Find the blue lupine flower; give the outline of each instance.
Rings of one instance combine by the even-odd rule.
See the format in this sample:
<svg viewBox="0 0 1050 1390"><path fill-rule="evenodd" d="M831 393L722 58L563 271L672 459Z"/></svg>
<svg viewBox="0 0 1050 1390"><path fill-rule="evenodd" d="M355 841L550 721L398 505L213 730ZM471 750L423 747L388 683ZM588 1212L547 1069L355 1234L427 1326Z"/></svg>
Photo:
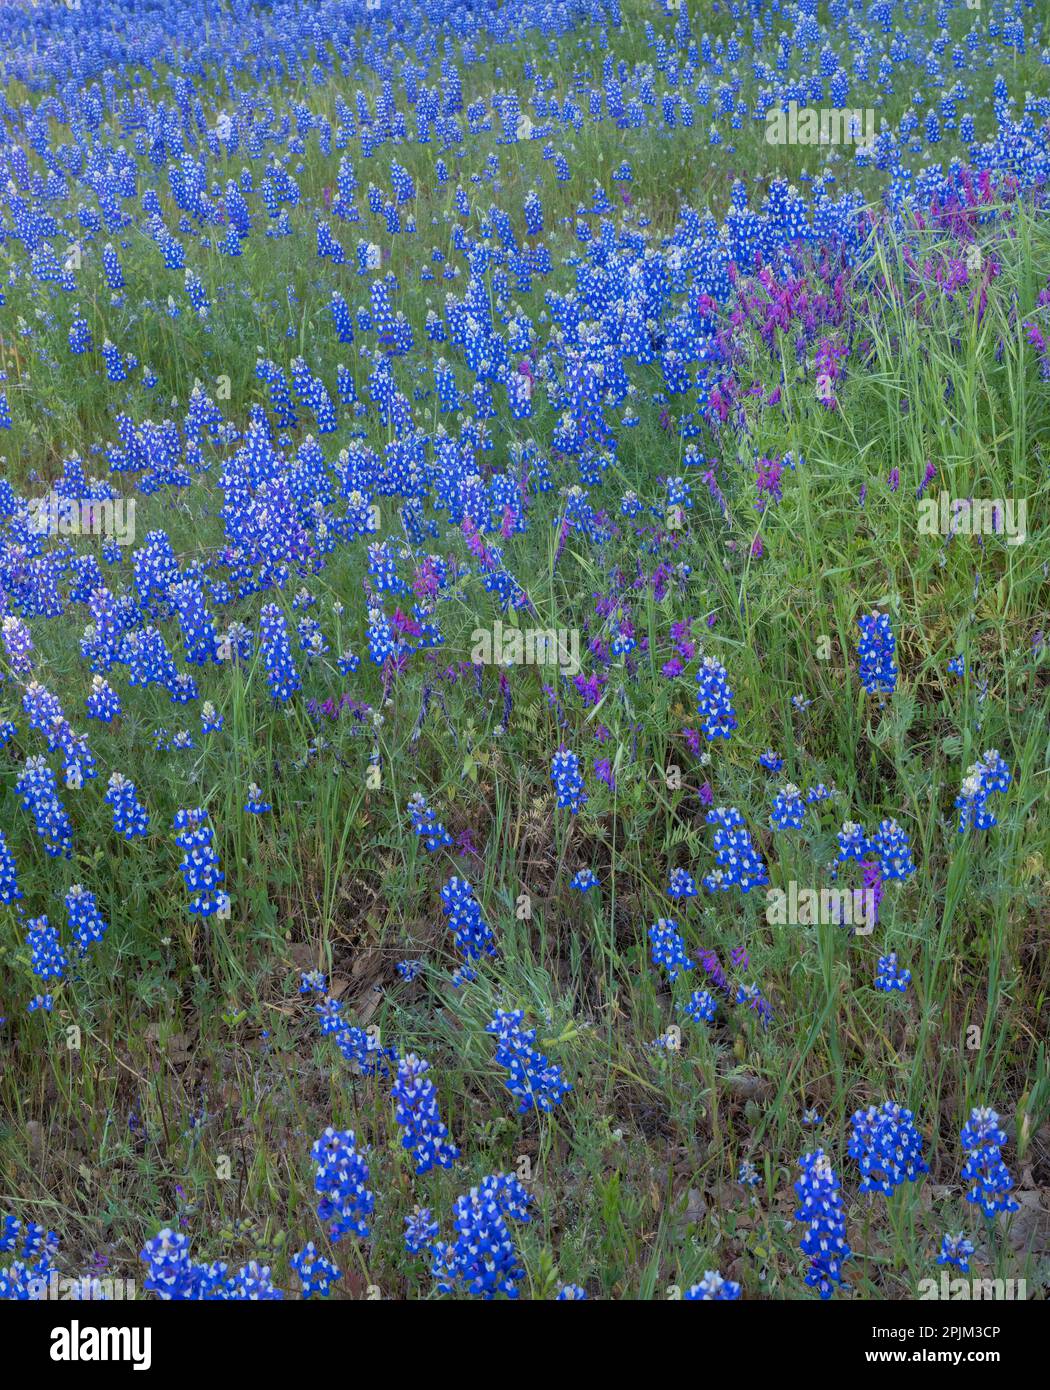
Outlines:
<svg viewBox="0 0 1050 1390"><path fill-rule="evenodd" d="M821 782L808 789L805 795L806 805L820 804L838 796L838 792L834 786L829 787Z"/></svg>
<svg viewBox="0 0 1050 1390"><path fill-rule="evenodd" d="M669 980L673 983L682 974L693 969L693 963L687 955L684 942L678 929L678 924L672 919L659 918L649 929L648 934L651 944L651 951L653 964L666 970Z"/></svg>
<svg viewBox="0 0 1050 1390"><path fill-rule="evenodd" d="M587 1300L587 1294L585 1290L582 1286L574 1284L563 1284L559 1290L554 1301L583 1301Z"/></svg>
<svg viewBox="0 0 1050 1390"><path fill-rule="evenodd" d="M454 935L456 947L467 962L476 961L484 955L495 956L496 950L492 931L482 917L480 906L474 897L472 887L468 881L453 875L441 889L442 911L448 918L448 924Z"/></svg>
<svg viewBox="0 0 1050 1390"><path fill-rule="evenodd" d="M389 1074L392 1063L397 1062L397 1048L390 1046L385 1048L380 1042L377 1030L366 1030L348 1022L344 1015L342 1002L327 997L315 1006L322 1035L332 1037L344 1058L366 1076L383 1075Z"/></svg>
<svg viewBox="0 0 1050 1390"><path fill-rule="evenodd" d="M997 750L992 749L985 752L977 766L983 787L986 794L1006 792L1011 782L1011 773L1008 765Z"/></svg>
<svg viewBox="0 0 1050 1390"><path fill-rule="evenodd" d="M800 1243L801 1251L810 1261L805 1278L807 1287L816 1287L822 1300L830 1298L835 1286L845 1287L842 1276L842 1265L853 1254L846 1238L846 1227L839 1180L823 1150L819 1149L800 1156L799 1162L802 1172L793 1187L800 1204L794 1214L796 1221L805 1223L806 1230Z"/></svg>
<svg viewBox="0 0 1050 1390"><path fill-rule="evenodd" d="M17 866L2 831L0 831L0 902L8 905L24 896L17 882Z"/></svg>
<svg viewBox="0 0 1050 1390"><path fill-rule="evenodd" d="M9 1268L0 1267L0 1301L43 1301L48 1297L49 1278L53 1268L49 1262L42 1260L29 1265L21 1261L14 1261Z"/></svg>
<svg viewBox="0 0 1050 1390"><path fill-rule="evenodd" d="M226 909L230 899L219 887L226 877L219 866L219 859L213 847L213 831L207 823L207 813L201 808L179 810L174 820L175 842L184 852L179 866L189 898L189 910L192 915L208 916Z"/></svg>
<svg viewBox="0 0 1050 1390"><path fill-rule="evenodd" d="M440 1118L434 1084L426 1074L430 1064L412 1054L408 1054L400 1060L392 1094L396 1104L396 1122L405 1132L401 1141L402 1147L412 1154L417 1175L422 1175L435 1166L450 1167L460 1152L448 1139L448 1131Z"/></svg>
<svg viewBox="0 0 1050 1390"><path fill-rule="evenodd" d="M283 1292L273 1286L269 1266L260 1266L252 1260L234 1275L227 1277L225 1263L202 1265L192 1259L188 1236L165 1228L147 1242L139 1256L147 1264L147 1276L143 1287L165 1301L258 1301L284 1299Z"/></svg>
<svg viewBox="0 0 1050 1390"><path fill-rule="evenodd" d="M407 586L397 573L396 562L387 541L378 541L370 544L367 549L368 574L374 588L378 592L402 593L407 591Z"/></svg>
<svg viewBox="0 0 1050 1390"><path fill-rule="evenodd" d="M184 580L168 587L167 595L178 616L186 661L194 665L205 665L215 661L219 647L219 642L211 616L208 611L201 586L198 582Z"/></svg>
<svg viewBox="0 0 1050 1390"><path fill-rule="evenodd" d="M405 1225L404 1240L405 1247L409 1254L415 1255L431 1245L439 1233L439 1224L433 1220L429 1209L416 1206L411 1214L404 1218Z"/></svg>
<svg viewBox="0 0 1050 1390"><path fill-rule="evenodd" d="M0 1266L0 1301L42 1301L47 1298L50 1276L55 1272L52 1260L58 1249L58 1240L53 1233L34 1223L28 1223L24 1228L17 1218L6 1216L0 1220L0 1254L13 1253L17 1256L7 1268Z"/></svg>
<svg viewBox="0 0 1050 1390"><path fill-rule="evenodd" d="M452 844L452 838L445 827L437 819L435 813L421 793L415 793L410 799L408 808L415 834L423 839L425 848L432 853Z"/></svg>
<svg viewBox="0 0 1050 1390"><path fill-rule="evenodd" d="M162 1301L191 1300L203 1297L203 1287L207 1280L207 1270L192 1261L188 1235L176 1233L169 1228L165 1228L147 1242L139 1256L147 1266L147 1276L144 1282L146 1291L155 1293Z"/></svg>
<svg viewBox="0 0 1050 1390"><path fill-rule="evenodd" d="M905 992L911 979L911 971L899 967L897 953L890 952L878 958L875 982L875 989L890 993L894 991Z"/></svg>
<svg viewBox="0 0 1050 1390"><path fill-rule="evenodd" d="M276 604L267 604L260 610L260 649L266 671L270 692L275 700L285 704L301 687L301 681L293 659L284 613Z"/></svg>
<svg viewBox="0 0 1050 1390"><path fill-rule="evenodd" d="M88 321L80 315L78 310L77 315L72 321L68 335L68 341L71 352L75 355L82 355L92 349L93 339Z"/></svg>
<svg viewBox="0 0 1050 1390"><path fill-rule="evenodd" d="M894 819L883 819L874 834L870 837L869 848L878 858L881 875L885 880L904 879L916 870L911 856L910 845L907 834Z"/></svg>
<svg viewBox="0 0 1050 1390"><path fill-rule="evenodd" d="M969 1273L969 1259L975 1252L974 1244L963 1232L955 1234L944 1233L940 1250L936 1263L940 1265L950 1264L955 1266L965 1273Z"/></svg>
<svg viewBox="0 0 1050 1390"><path fill-rule="evenodd" d="M17 677L24 677L32 671L32 661L31 654L34 648L30 631L27 625L16 615L7 615L0 624L0 632L12 671Z"/></svg>
<svg viewBox="0 0 1050 1390"><path fill-rule="evenodd" d="M676 868L671 872L668 896L674 899L692 897L697 895L698 891L695 881L689 872L681 868Z"/></svg>
<svg viewBox="0 0 1050 1390"><path fill-rule="evenodd" d="M318 1218L327 1226L329 1238L334 1244L349 1231L365 1240L369 1234L368 1221L374 1209L374 1196L368 1189L369 1169L364 1157L357 1152L354 1131L337 1131L329 1126L312 1147L311 1155L316 1166L315 1189L321 1199L318 1205Z"/></svg>
<svg viewBox="0 0 1050 1390"><path fill-rule="evenodd" d="M725 668L715 657L705 657L696 676L698 686L697 701L701 728L709 742L719 738L729 739L737 724L733 703L733 693L728 684L728 676Z"/></svg>
<svg viewBox="0 0 1050 1390"><path fill-rule="evenodd" d="M381 608L374 607L369 609L369 624L367 632L369 655L374 665L382 667L387 660L395 655L397 647L389 620Z"/></svg>
<svg viewBox="0 0 1050 1390"><path fill-rule="evenodd" d="M740 1005L746 1004L759 1015L763 1027L767 1027L773 1016L772 1007L763 995L761 989L755 984L742 984L738 985L735 1002Z"/></svg>
<svg viewBox="0 0 1050 1390"><path fill-rule="evenodd" d="M23 807L32 815L36 832L41 839L46 853L53 857L71 858L72 852L72 828L67 814L58 797L54 774L42 756L27 758L22 772L16 780L15 789L21 799Z"/></svg>
<svg viewBox="0 0 1050 1390"><path fill-rule="evenodd" d="M797 829L802 827L805 815L805 806L800 789L792 783L783 786L773 801L771 821L774 830Z"/></svg>
<svg viewBox="0 0 1050 1390"><path fill-rule="evenodd" d="M97 905L95 895L78 884L74 884L67 893L65 900L70 926L79 955L83 956L91 945L101 940L108 928L108 924L102 917Z"/></svg>
<svg viewBox="0 0 1050 1390"><path fill-rule="evenodd" d="M60 943L58 929L50 926L46 915L27 921L27 940L31 953L31 969L38 978L44 981L63 978L68 965L68 959Z"/></svg>
<svg viewBox="0 0 1050 1390"><path fill-rule="evenodd" d="M888 615L879 613L858 617L858 626L861 634L858 650L860 679L868 694L882 694L891 693L895 690L898 673L894 660L895 642Z"/></svg>
<svg viewBox="0 0 1050 1390"><path fill-rule="evenodd" d="M113 773L108 784L108 790L104 799L112 810L114 831L129 840L146 835L149 823L148 813L138 800L135 785L120 773Z"/></svg>
<svg viewBox="0 0 1050 1390"><path fill-rule="evenodd" d="M272 1284L270 1266L259 1265L256 1261L251 1261L235 1274L225 1279L221 1286L221 1293L210 1295L220 1297L227 1301L263 1301L282 1300L284 1296L283 1292ZM226 1266L216 1267L224 1271Z"/></svg>
<svg viewBox="0 0 1050 1390"><path fill-rule="evenodd" d="M977 1107L972 1110L968 1121L961 1133L961 1142L967 1157L962 1176L967 1186L966 1201L978 1206L990 1219L1001 1212L1009 1213L1020 1209L1017 1201L1009 1195L1012 1180L1000 1153L1001 1148L1007 1141L1007 1135L999 1126L999 1114L987 1107Z"/></svg>
<svg viewBox="0 0 1050 1390"><path fill-rule="evenodd" d="M304 1248L293 1255L290 1262L292 1267L300 1282L304 1299L308 1299L316 1295L327 1297L332 1286L340 1278L340 1269L318 1253L312 1240Z"/></svg>
<svg viewBox="0 0 1050 1390"><path fill-rule="evenodd" d="M256 783L250 782L247 797L244 807L244 811L249 814L262 815L272 810L272 804L264 800L261 789Z"/></svg>
<svg viewBox="0 0 1050 1390"><path fill-rule="evenodd" d="M205 735L215 732L221 731L224 725L224 717L216 711L215 707L209 700L202 705L201 714L201 732Z"/></svg>
<svg viewBox="0 0 1050 1390"><path fill-rule="evenodd" d="M845 821L838 835L839 850L836 862L843 863L851 860L862 861L870 851L869 843L862 826L854 822Z"/></svg>
<svg viewBox="0 0 1050 1390"><path fill-rule="evenodd" d="M693 1021L697 1023L708 1023L712 1021L717 1009L717 1003L713 996L706 990L698 990L693 992L688 1001L680 1007L680 1011Z"/></svg>
<svg viewBox="0 0 1050 1390"><path fill-rule="evenodd" d="M579 757L574 752L562 746L552 759L551 770L551 777L556 789L557 804L559 808L568 808L573 814L577 814L588 799L584 786Z"/></svg>
<svg viewBox="0 0 1050 1390"><path fill-rule="evenodd" d="M741 1285L736 1282L724 1279L718 1271L706 1271L700 1283L692 1285L682 1296L685 1301L735 1301L741 1299Z"/></svg>
<svg viewBox="0 0 1050 1390"><path fill-rule="evenodd" d="M779 773L783 767L783 759L771 749L768 749L760 755L759 760L760 764L768 771L774 774Z"/></svg>
<svg viewBox="0 0 1050 1390"><path fill-rule="evenodd" d="M997 824L997 818L988 808L988 796L1008 790L1011 779L1010 769L997 750L993 749L983 754L981 759L970 767L962 783L960 794L954 803L959 812L958 832L963 833L972 827L979 830L988 829Z"/></svg>
<svg viewBox="0 0 1050 1390"><path fill-rule="evenodd" d="M119 697L102 675L94 675L92 683L92 688L86 702L88 716L107 724L121 716L122 710Z"/></svg>
<svg viewBox="0 0 1050 1390"><path fill-rule="evenodd" d="M507 1224L509 1220L529 1222L532 1198L517 1179L509 1175L501 1174L484 1178L480 1185L457 1199L454 1208L455 1243L434 1242L432 1272L441 1293L460 1292L489 1301L501 1293L512 1300L519 1296L518 1284L525 1274Z"/></svg>
<svg viewBox="0 0 1050 1390"><path fill-rule="evenodd" d="M709 891L727 891L735 885L745 894L754 887L769 884L768 873L763 861L753 845L742 814L735 807L716 807L707 813L706 820L717 827L714 837L716 869L702 880Z"/></svg>
<svg viewBox="0 0 1050 1390"><path fill-rule="evenodd" d="M577 871L570 881L569 887L585 894L592 888L599 886L599 879L589 867Z"/></svg>
<svg viewBox="0 0 1050 1390"><path fill-rule="evenodd" d="M861 1173L860 1192L881 1191L888 1197L905 1181L915 1181L929 1170L922 1153L923 1140L914 1125L912 1112L887 1099L881 1106L872 1106L867 1111L857 1110L852 1117L853 1128L848 1146L849 1155L858 1160Z"/></svg>
<svg viewBox="0 0 1050 1390"><path fill-rule="evenodd" d="M518 1111L523 1114L532 1109L547 1113L553 1110L572 1089L571 1084L563 1079L560 1067L533 1047L538 1030L523 1027L524 1015L522 1010L497 1010L486 1029L498 1041L493 1060L507 1071L506 1089L519 1100Z"/></svg>

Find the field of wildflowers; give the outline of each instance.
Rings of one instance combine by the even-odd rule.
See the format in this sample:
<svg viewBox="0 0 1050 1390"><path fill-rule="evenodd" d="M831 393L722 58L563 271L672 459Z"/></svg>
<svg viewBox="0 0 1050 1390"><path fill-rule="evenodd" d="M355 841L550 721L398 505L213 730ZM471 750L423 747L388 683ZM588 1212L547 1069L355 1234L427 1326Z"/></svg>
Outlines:
<svg viewBox="0 0 1050 1390"><path fill-rule="evenodd" d="M920 1300L965 1277L1043 1299L1050 1284L1050 1089L1046 1053L1050 864L1050 34L1040 0L21 0L0 8L0 1299Z"/></svg>

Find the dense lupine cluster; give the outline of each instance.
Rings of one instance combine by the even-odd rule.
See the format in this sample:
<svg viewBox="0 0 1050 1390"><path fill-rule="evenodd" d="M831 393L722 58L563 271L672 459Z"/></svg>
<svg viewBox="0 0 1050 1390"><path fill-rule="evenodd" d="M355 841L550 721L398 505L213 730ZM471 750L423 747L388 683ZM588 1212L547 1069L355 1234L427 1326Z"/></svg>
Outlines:
<svg viewBox="0 0 1050 1390"><path fill-rule="evenodd" d="M139 1255L147 1269L143 1287L163 1301L262 1301L284 1299L284 1293L273 1285L270 1268L252 1261L230 1276L224 1263L201 1264L193 1260L188 1235L165 1228L147 1242Z"/></svg>
<svg viewBox="0 0 1050 1390"><path fill-rule="evenodd" d="M356 739L372 776L346 837L375 832L375 807L392 781L430 776L422 731L444 722L465 779L495 775L474 723L492 707L503 744L517 718L550 724L541 764L530 775L533 837L551 802L575 914L618 932L624 886L587 823L622 809L629 837L641 820L629 778L651 759L643 711L696 702L696 728L677 732L695 758L696 802L715 832L702 861L656 867L683 925L661 916L646 933L652 961L672 986L694 969L697 892L747 894L790 873L835 790L809 781L800 733L812 700L782 700L796 736L756 762L778 780L753 796L728 754L742 744L756 695L730 647L729 670L699 642L725 615L674 606L711 587L680 540L690 517L757 569L810 464L761 432L781 424L791 393L830 416L863 374L871 347L855 313L870 287L849 280L873 234L902 235L914 313L950 301L982 321L999 269L976 243L1050 176L1050 102L1007 80L1046 37L1024 0L986 22L937 9L938 34L927 45L898 32L910 15L892 2L659 6L629 48L619 0L399 6L397 20L353 0L262 8L99 0L86 25L74 7L0 7L0 303L18 325L18 359L0 373L0 430L27 456L39 430L58 521L41 530L36 474L0 484L2 747L21 810L0 830L0 904L10 908L7 958L32 980L38 1027L127 932L98 866L146 864L179 887L193 917L228 917L268 857L247 858L242 815L252 834L296 826L294 773L313 762L351 782ZM734 155L790 106L890 101L910 91L903 115L798 179L733 182L727 208L684 205L659 233L646 212L635 148ZM424 1254L441 1293L516 1297L526 1276L511 1222L529 1222L534 1199L514 1177L489 1176L456 1201L447 1243L428 1206L404 1218L409 1255ZM603 587L583 625L582 659L544 681L531 702L530 671L441 653L463 611L537 623L549 576L525 572L522 538L538 535L560 582L576 554ZM475 890L457 870L439 889L457 1000L472 992L496 1044L488 1059L523 1114L553 1112L573 1087L538 1048L523 1009L498 1007L482 967L498 956ZM322 1036L390 1101L414 1179L465 1163L442 1122L429 1063L353 1023L319 971L306 972ZM842 825L832 877L855 864L878 904L889 881L903 892L928 849L911 806L858 778L868 809ZM196 1263L187 1236L166 1227L145 1244L146 1290L163 1299L278 1299L268 1266ZM375 1199L365 1143L329 1128L313 1147L319 1217L328 1239L370 1239ZM799 1219L807 1282L822 1298L840 1284L849 1253L839 1180L822 1150L801 1158ZM891 1102L856 1112L849 1147L865 1190L889 1193L927 1171L914 1116ZM757 984L730 981L713 950L696 957L711 986L671 1005L715 1050L734 1004L769 1025L774 1007ZM992 1110L975 1109L962 1132L966 1200L990 1216L1016 1209ZM477 856L453 780L407 803L411 831L429 855ZM960 833L997 824L988 799L1011 786L1011 767L994 748L969 767L954 805ZM864 611L856 651L864 691L896 694L898 643L886 613ZM51 1234L0 1226L0 1299L47 1274ZM161 523L130 554L111 534L96 546L90 518L135 502ZM60 437L62 413L38 395L39 379L59 382L62 401L102 395L105 410L78 434L79 454ZM341 1273L310 1241L289 1260L304 1297L327 1296ZM57 630L82 632L63 701L43 681ZM654 429L663 475L650 496L626 443L640 425ZM1039 372L1050 372L1045 290L1024 326ZM894 950L878 948L874 987L903 994L912 979ZM913 218L950 241L943 265L912 256ZM742 1285L709 1270L682 1297L731 1301ZM417 675L422 688L406 754L389 736ZM469 868L497 926L514 887ZM631 159L589 167L580 150L610 131ZM405 995L439 977L430 958L395 966ZM109 842L91 843L89 784L100 776ZM975 1248L965 1234L944 1235L939 1262L966 1269ZM89 885L40 878L72 859ZM525 52L519 90L507 90L503 61ZM1001 64L989 104L975 100L976 80ZM248 371L236 373L229 338L248 342ZM544 75L575 42L571 78ZM938 474L932 461L911 482L920 499ZM453 691L468 702L471 724L457 727ZM90 744L63 710L86 710ZM959 682L972 677L962 655L947 664Z"/></svg>
<svg viewBox="0 0 1050 1390"><path fill-rule="evenodd" d="M459 1292L489 1301L501 1292L511 1299L519 1297L518 1284L525 1278L525 1269L520 1260L508 1222L530 1222L533 1198L516 1178L505 1173L484 1178L481 1184L456 1200L453 1223L455 1238L451 1243L437 1241L432 1244L432 1272L440 1292Z"/></svg>
<svg viewBox="0 0 1050 1390"><path fill-rule="evenodd" d="M906 1181L913 1182L929 1170L923 1156L923 1140L915 1126L912 1112L887 1099L882 1105L854 1113L848 1149L850 1154L857 1162L861 1173L860 1191L879 1191L890 1197L898 1186Z"/></svg>

